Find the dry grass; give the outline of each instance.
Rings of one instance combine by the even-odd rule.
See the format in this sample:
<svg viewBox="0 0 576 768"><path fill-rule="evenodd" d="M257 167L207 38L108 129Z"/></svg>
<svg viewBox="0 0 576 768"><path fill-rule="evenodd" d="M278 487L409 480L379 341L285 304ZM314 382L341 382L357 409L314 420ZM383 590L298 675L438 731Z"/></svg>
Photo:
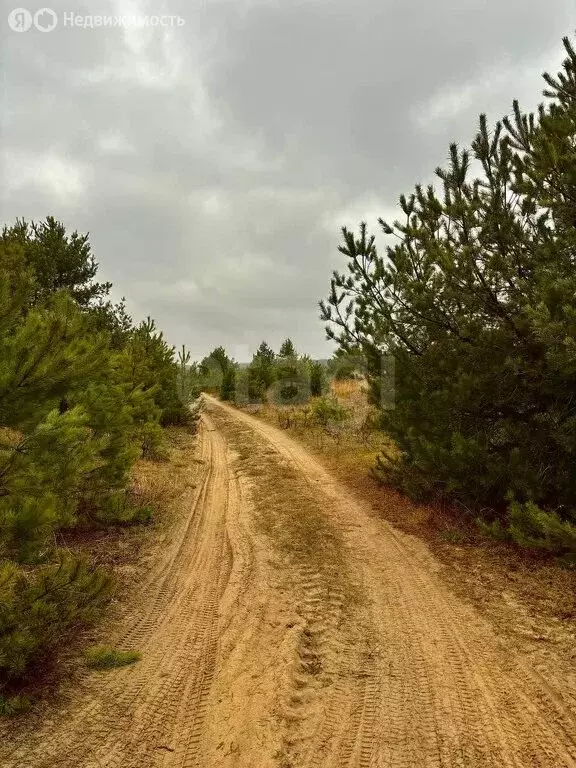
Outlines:
<svg viewBox="0 0 576 768"><path fill-rule="evenodd" d="M245 410L276 426L291 432L308 445L321 452L329 454L337 448L339 453L348 460L361 464L364 469L373 466L376 457L385 446L390 448L390 441L380 432L374 429L372 421L376 414L375 409L368 403L366 387L364 381L333 381L329 395L334 396L347 412L345 421L324 426L315 420L313 410L316 399L312 399L308 404L295 406L266 404L248 406Z"/></svg>
<svg viewBox="0 0 576 768"><path fill-rule="evenodd" d="M0 443L5 445L7 447L13 448L21 441L23 437L22 433L8 427L0 426Z"/></svg>
<svg viewBox="0 0 576 768"><path fill-rule="evenodd" d="M169 523L172 517L174 502L183 492L190 482L189 473L190 464L196 461L194 454L196 440L194 436L184 428L174 427L166 430L169 448L167 460L159 462L154 460L141 459L135 465L132 472L132 479L130 493L138 504L144 506L151 506L155 511L155 521L161 525Z"/></svg>
<svg viewBox="0 0 576 768"><path fill-rule="evenodd" d="M330 386L330 391L337 397L347 401L357 401L362 403L366 403L366 393L368 390L367 384L364 380L352 379L341 379L343 380L332 379Z"/></svg>

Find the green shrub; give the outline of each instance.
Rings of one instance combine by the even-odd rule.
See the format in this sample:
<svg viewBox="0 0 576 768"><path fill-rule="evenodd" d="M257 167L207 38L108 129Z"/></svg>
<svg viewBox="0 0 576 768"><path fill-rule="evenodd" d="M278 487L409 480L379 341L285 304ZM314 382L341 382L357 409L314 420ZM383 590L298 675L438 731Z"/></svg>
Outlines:
<svg viewBox="0 0 576 768"><path fill-rule="evenodd" d="M224 401L229 401L234 400L236 383L236 371L234 367L229 367L224 371L220 388L220 398Z"/></svg>
<svg viewBox="0 0 576 768"><path fill-rule="evenodd" d="M348 411L335 397L329 396L325 396L318 399L311 407L311 413L316 422L325 427L332 425L338 425L345 421L348 417Z"/></svg>
<svg viewBox="0 0 576 768"><path fill-rule="evenodd" d="M524 548L542 550L557 555L565 565L576 565L576 516L567 512L563 515L558 512L544 510L532 502L520 503L514 500L509 504L507 519L503 521L499 519L488 522L480 518L476 521L483 534L500 541L511 541Z"/></svg>
<svg viewBox="0 0 576 768"><path fill-rule="evenodd" d="M32 704L26 696L16 694L18 695L6 696L0 695L0 717L13 717L28 712Z"/></svg>
<svg viewBox="0 0 576 768"><path fill-rule="evenodd" d="M126 666L134 663L140 660L141 654L135 651L122 651L116 650L107 646L96 646L88 649L84 652L87 666L94 669L105 670Z"/></svg>
<svg viewBox="0 0 576 768"><path fill-rule="evenodd" d="M203 405L203 400L199 395L196 400L192 402L189 406L190 414L190 418L188 426L190 427L191 431L196 432L198 429L200 421Z"/></svg>
<svg viewBox="0 0 576 768"><path fill-rule="evenodd" d="M301 405L310 399L310 359L293 354L292 356L279 356L275 363L275 382L268 392L269 398L278 405ZM290 350L289 339L283 346Z"/></svg>
<svg viewBox="0 0 576 768"><path fill-rule="evenodd" d="M124 490L113 495L109 495L94 514L94 520L103 525L114 525L125 526L147 524L151 522L153 518L153 509L148 505L139 505L134 503L134 500L129 492Z"/></svg>
<svg viewBox="0 0 576 768"><path fill-rule="evenodd" d="M328 384L325 366L320 362L316 361L311 363L310 370L310 393L312 397L320 397L325 393Z"/></svg>
<svg viewBox="0 0 576 768"><path fill-rule="evenodd" d="M62 558L59 563L28 572L6 562L0 566L0 690L7 681L26 678L33 664L53 653L72 631L91 623L100 615L111 594L112 584L109 575L81 560L68 556Z"/></svg>
<svg viewBox="0 0 576 768"><path fill-rule="evenodd" d="M576 516L572 516L572 521L563 518L556 512L543 510L532 502L521 503L517 502L512 502L509 508L509 532L512 540L523 547L543 549L561 555L576 552Z"/></svg>

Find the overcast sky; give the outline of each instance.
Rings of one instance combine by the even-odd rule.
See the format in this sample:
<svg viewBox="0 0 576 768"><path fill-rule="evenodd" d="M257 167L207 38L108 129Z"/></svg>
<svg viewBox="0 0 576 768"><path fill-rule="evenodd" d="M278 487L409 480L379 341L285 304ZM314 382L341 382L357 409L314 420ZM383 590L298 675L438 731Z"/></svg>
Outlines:
<svg viewBox="0 0 576 768"><path fill-rule="evenodd" d="M7 16L17 3L2 1L2 78L0 139L2 187L0 220L58 218L70 229L89 232L102 277L115 283L115 298L124 294L135 320L151 314L176 346L185 343L198 358L220 343L241 361L247 359L263 337L276 345L289 334L300 350L322 358L332 353L318 318L317 302L327 294L332 269L344 266L338 251L340 226L394 216L395 200L445 160L450 140L471 141L480 111L494 120L509 111L513 97L532 110L541 99L543 69L557 70L562 60L561 38L576 27L573 0L411 0L189 0L60 2L45 0L59 15L59 24L52 32L10 30ZM81 29L63 26L63 12L87 15L175 15L185 20L183 26ZM44 5L21 1L33 13Z"/></svg>

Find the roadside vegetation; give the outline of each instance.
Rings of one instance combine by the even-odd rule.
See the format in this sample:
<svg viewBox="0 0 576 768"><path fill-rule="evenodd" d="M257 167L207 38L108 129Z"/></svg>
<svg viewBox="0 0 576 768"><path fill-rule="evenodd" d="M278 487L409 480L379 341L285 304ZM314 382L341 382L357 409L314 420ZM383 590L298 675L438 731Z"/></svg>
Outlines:
<svg viewBox="0 0 576 768"><path fill-rule="evenodd" d="M187 406L191 395L182 375L186 350L178 357L150 318L136 325L126 313L124 302L114 305L109 299L110 284L96 282L97 266L86 235L68 234L62 224L50 217L41 223L17 222L1 231L0 242L0 710L10 714L22 710L17 687L42 674L57 650L76 638L81 630L99 619L115 588L111 572L65 544L70 532L100 531L148 523L154 514L153 501L136 492L131 481L133 466L140 459L160 461L166 457L168 445L163 428L170 425L194 426L195 417Z"/></svg>

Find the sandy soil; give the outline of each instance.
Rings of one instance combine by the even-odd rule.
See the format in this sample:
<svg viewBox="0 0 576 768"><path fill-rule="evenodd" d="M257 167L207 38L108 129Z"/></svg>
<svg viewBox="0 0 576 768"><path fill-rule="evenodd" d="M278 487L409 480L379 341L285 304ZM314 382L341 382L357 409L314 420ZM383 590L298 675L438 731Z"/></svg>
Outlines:
<svg viewBox="0 0 576 768"><path fill-rule="evenodd" d="M484 617L445 586L439 564L421 542L392 528L346 491L303 447L275 428L208 398L200 436L201 481L190 494L188 509L118 633L117 646L140 650L143 659L133 667L102 673L86 673L85 683L68 703L55 705L40 725L16 724L0 741L0 764L5 768L125 768L360 768L442 766L513 768L576 766L576 693L573 675L559 667L548 676L534 669L506 638L496 633Z"/></svg>

